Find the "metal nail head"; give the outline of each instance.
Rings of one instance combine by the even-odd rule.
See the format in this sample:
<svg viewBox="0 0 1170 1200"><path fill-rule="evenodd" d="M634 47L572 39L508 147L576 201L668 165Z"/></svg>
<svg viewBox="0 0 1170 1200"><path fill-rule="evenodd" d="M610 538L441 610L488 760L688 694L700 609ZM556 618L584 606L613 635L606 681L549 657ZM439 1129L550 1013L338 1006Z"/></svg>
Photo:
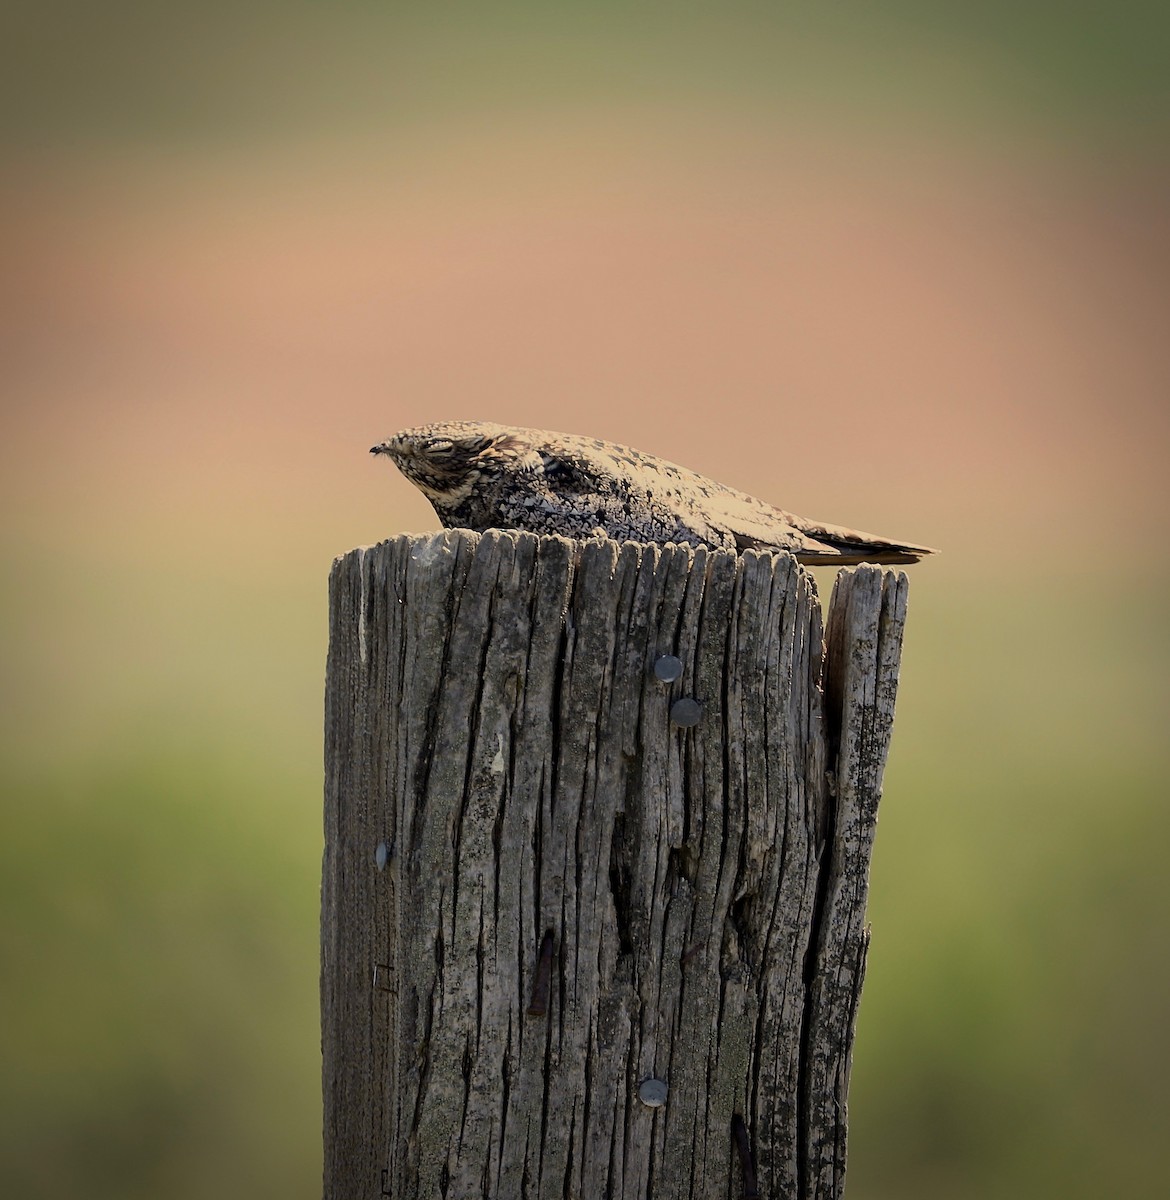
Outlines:
<svg viewBox="0 0 1170 1200"><path fill-rule="evenodd" d="M678 657L671 655L663 655L658 658L654 665L654 672L657 679L664 683L673 683L681 677L683 670L683 664Z"/></svg>
<svg viewBox="0 0 1170 1200"><path fill-rule="evenodd" d="M670 721L676 725L683 727L692 727L698 724L702 714L702 705L700 701L689 697L684 697L675 701L670 710Z"/></svg>
<svg viewBox="0 0 1170 1200"><path fill-rule="evenodd" d="M665 1081L652 1077L644 1080L639 1084L638 1093L640 1101L649 1108L658 1108L665 1105L668 1092L668 1087Z"/></svg>

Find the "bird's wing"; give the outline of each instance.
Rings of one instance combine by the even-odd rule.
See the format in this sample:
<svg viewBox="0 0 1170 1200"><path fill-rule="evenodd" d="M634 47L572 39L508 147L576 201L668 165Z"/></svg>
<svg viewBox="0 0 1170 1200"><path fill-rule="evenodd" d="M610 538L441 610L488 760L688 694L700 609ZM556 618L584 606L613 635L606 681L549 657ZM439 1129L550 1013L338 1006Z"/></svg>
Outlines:
<svg viewBox="0 0 1170 1200"><path fill-rule="evenodd" d="M666 505L678 518L680 525L700 540L714 546L734 546L738 549L786 550L809 565L845 565L855 563L912 563L933 550L798 517L677 464L618 445L589 439L555 435L557 455L546 458L546 470L557 494L590 489L601 478L625 480L650 502Z"/></svg>
<svg viewBox="0 0 1170 1200"><path fill-rule="evenodd" d="M540 486L559 510L575 516L594 516L598 527L607 529L617 540L656 541L732 548L732 540L712 527L690 502L682 477L690 472L628 448L591 439L557 435L540 449L544 459Z"/></svg>
<svg viewBox="0 0 1170 1200"><path fill-rule="evenodd" d="M703 479L701 488L693 489L694 506L706 523L730 536L738 549L781 549L798 554L815 548L815 543L801 532L786 514L748 495Z"/></svg>
<svg viewBox="0 0 1170 1200"><path fill-rule="evenodd" d="M733 489L720 487L704 496L702 505L705 517L713 525L727 530L735 540L738 549L786 549L808 565L844 565L864 562L887 564L910 563L933 551L925 547L899 542L864 532L802 518L786 512Z"/></svg>

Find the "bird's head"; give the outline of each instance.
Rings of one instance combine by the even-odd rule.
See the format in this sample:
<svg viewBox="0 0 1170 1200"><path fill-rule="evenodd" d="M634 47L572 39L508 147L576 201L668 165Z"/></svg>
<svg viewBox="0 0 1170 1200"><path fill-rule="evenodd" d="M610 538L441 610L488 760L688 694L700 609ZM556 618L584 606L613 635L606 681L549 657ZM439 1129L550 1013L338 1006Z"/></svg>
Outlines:
<svg viewBox="0 0 1170 1200"><path fill-rule="evenodd" d="M513 431L507 427L488 423L468 422L443 422L404 430L371 448L371 453L389 456L402 473L440 510L454 510L472 494L484 473L491 470L493 458L524 452Z"/></svg>

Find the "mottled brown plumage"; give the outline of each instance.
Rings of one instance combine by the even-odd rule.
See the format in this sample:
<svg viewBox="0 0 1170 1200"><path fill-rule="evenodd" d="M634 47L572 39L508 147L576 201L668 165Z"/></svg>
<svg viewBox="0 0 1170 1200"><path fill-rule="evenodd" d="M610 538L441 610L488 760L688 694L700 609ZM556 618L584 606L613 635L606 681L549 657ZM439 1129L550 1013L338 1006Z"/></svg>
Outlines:
<svg viewBox="0 0 1170 1200"><path fill-rule="evenodd" d="M786 550L806 564L912 563L933 550L798 517L677 465L627 447L595 439L487 423L446 422L405 430L371 448L371 453L387 455L433 505L444 527L515 529L582 539L602 533L614 539L662 544L673 543L731 549Z"/></svg>

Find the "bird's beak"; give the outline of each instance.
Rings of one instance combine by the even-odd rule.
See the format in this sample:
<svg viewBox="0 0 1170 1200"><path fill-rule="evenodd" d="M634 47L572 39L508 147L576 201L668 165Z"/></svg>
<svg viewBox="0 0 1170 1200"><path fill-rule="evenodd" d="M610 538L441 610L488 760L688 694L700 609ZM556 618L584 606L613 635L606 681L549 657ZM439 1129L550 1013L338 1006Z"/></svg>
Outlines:
<svg viewBox="0 0 1170 1200"><path fill-rule="evenodd" d="M374 454L387 453L387 445L384 443L380 443L370 448L370 453Z"/></svg>

